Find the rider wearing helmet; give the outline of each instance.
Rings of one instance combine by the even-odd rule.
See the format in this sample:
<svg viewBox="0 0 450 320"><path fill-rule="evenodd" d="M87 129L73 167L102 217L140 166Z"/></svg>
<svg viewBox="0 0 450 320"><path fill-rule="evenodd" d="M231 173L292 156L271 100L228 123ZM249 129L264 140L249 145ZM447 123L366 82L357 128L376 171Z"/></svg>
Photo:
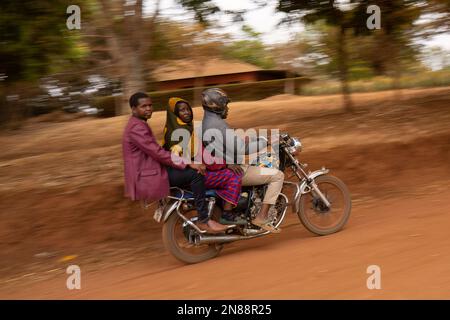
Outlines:
<svg viewBox="0 0 450 320"><path fill-rule="evenodd" d="M204 109L217 114L221 115L222 119L227 117L223 117L228 110L227 104L231 102L226 93L222 89L218 88L210 88L202 91L202 105Z"/></svg>
<svg viewBox="0 0 450 320"><path fill-rule="evenodd" d="M202 123L202 131L204 144L214 150L216 157L224 159L230 169L236 172L243 173L242 186L247 186L267 184L268 186L263 200L263 204L260 211L252 223L272 232L278 232L281 230L274 227L268 217L269 208L274 205L282 188L284 179L284 174L280 170L271 168L262 168L254 166L244 165L239 165L241 159L246 155L252 154L264 148L267 143L267 139L260 137L252 140L246 141L234 133L234 132L224 119L227 118L229 109L228 104L230 100L227 95L222 89L216 88L210 88L202 91L202 104L204 111L204 117ZM230 146L235 148L230 151Z"/></svg>

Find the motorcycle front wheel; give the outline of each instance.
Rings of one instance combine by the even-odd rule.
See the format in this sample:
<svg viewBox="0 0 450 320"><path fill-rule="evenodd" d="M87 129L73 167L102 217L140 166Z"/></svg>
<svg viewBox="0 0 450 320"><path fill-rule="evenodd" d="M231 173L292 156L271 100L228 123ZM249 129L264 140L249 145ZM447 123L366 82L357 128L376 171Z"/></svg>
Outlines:
<svg viewBox="0 0 450 320"><path fill-rule="evenodd" d="M206 244L198 245L189 241L189 237L193 235L194 232L190 226L186 224L184 220L175 212L171 214L171 215L163 225L162 234L163 242L167 250L176 258L180 261L185 263L192 264L197 263L216 257L220 252L223 246L218 244ZM191 210L183 213L184 216L192 221L196 220L197 210Z"/></svg>
<svg viewBox="0 0 450 320"><path fill-rule="evenodd" d="M309 231L318 235L328 235L340 231L348 221L351 210L351 197L348 189L344 183L339 179L333 176L325 175L315 178L315 182L322 193L330 203L330 207L326 206L317 194L312 191L301 196L300 201L300 205L298 215L301 222Z"/></svg>

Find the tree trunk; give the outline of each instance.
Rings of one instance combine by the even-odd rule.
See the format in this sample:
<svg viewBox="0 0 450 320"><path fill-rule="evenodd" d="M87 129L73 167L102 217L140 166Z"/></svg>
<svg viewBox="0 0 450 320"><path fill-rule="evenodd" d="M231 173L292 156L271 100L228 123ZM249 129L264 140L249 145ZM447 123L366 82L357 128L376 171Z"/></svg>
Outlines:
<svg viewBox="0 0 450 320"><path fill-rule="evenodd" d="M125 114L130 114L129 99L132 94L139 91L147 92L146 81L144 59L150 47L150 41L151 37L159 11L160 0L156 2L155 12L149 24L146 25L142 14L143 6L143 0L138 0L133 3L125 3L120 7L125 15L122 25L124 32L122 33L116 31L110 18L114 13L112 10L113 4L117 5L119 2L115 3L105 0L101 0L102 10L105 14L98 17L106 34L107 42L114 66L113 71L115 76L121 80L122 90L122 96L119 103L116 102L116 115Z"/></svg>
<svg viewBox="0 0 450 320"><path fill-rule="evenodd" d="M392 86L394 90L394 101L401 101L402 99L402 95L400 79L402 74L402 64L400 50L396 44L395 40L396 42L395 36L394 36L389 39L389 42L391 49L389 50L391 54L392 58L393 77L392 82Z"/></svg>
<svg viewBox="0 0 450 320"><path fill-rule="evenodd" d="M338 33L338 58L339 76L341 84L341 88L343 97L343 101L344 109L348 112L353 112L353 104L351 99L350 90L348 82L348 56L346 48L345 28L342 25Z"/></svg>
<svg viewBox="0 0 450 320"><path fill-rule="evenodd" d="M392 84L394 91L394 100L397 101L401 101L402 99L401 80L400 82L401 74L401 69L399 65L398 65L393 68L395 68L393 78Z"/></svg>
<svg viewBox="0 0 450 320"><path fill-rule="evenodd" d="M193 101L193 105L196 106L201 106L201 93L204 89L205 84L204 73L204 69L205 65L204 60L207 57L201 57L199 53L197 59L195 59L195 66L197 77L195 78L193 94L194 94Z"/></svg>
<svg viewBox="0 0 450 320"><path fill-rule="evenodd" d="M122 74L122 102L118 115L122 114L126 114L130 113L129 99L131 95L137 92L145 92L147 91L145 78L143 72L143 62L141 56L136 52L130 52L126 56L128 57L128 61L125 65L125 69Z"/></svg>
<svg viewBox="0 0 450 320"><path fill-rule="evenodd" d="M149 41L149 39L145 40L143 37L143 20L142 11L143 5L142 0L138 0L131 6L127 6L126 10L132 9L133 14L127 15L124 20L125 35L121 37L122 43L122 57L119 59L126 59L123 65L125 67L122 74L122 86L123 90L121 114L128 114L130 109L128 101L132 94L139 91L146 92L145 78L143 74L144 64L143 57L145 53L144 41Z"/></svg>

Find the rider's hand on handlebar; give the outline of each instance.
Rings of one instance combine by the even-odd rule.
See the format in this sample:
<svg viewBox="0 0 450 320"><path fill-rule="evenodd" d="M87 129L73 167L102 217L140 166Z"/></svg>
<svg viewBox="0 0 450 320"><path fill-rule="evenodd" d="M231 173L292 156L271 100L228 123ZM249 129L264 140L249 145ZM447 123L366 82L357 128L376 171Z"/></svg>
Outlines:
<svg viewBox="0 0 450 320"><path fill-rule="evenodd" d="M206 166L203 164L188 164L188 166L195 170L202 175L205 175L206 173Z"/></svg>

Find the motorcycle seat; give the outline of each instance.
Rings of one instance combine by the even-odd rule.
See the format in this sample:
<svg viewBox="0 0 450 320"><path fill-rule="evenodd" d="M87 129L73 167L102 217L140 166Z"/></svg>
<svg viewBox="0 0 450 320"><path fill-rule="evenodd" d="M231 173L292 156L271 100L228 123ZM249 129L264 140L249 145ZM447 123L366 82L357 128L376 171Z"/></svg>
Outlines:
<svg viewBox="0 0 450 320"><path fill-rule="evenodd" d="M193 192L189 190L183 189L184 192L183 199L193 199L194 197ZM181 198L182 194L179 188L173 188L171 194L173 196L179 198ZM208 198L212 197L216 197L216 191L213 189L210 189L206 190L206 197Z"/></svg>

